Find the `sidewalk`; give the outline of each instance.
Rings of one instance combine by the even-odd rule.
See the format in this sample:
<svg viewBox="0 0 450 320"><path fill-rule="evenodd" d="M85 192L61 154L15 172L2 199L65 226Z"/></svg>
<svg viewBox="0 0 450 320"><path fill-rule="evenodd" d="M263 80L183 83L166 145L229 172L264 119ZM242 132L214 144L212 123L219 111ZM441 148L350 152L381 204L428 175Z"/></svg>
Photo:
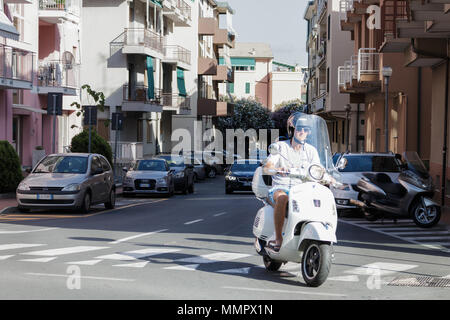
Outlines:
<svg viewBox="0 0 450 320"><path fill-rule="evenodd" d="M10 193L12 194L0 194L0 214L4 213L4 214L8 213L9 210L16 212L16 210L12 210L17 206L17 202L15 197L15 193ZM116 187L116 197L118 197L122 196L122 188L123 187L120 186Z"/></svg>

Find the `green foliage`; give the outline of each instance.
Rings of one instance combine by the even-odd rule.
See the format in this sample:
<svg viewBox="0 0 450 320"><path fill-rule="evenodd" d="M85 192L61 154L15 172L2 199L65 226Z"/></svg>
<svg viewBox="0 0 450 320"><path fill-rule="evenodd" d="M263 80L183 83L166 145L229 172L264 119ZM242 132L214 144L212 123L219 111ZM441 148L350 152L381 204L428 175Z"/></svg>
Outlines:
<svg viewBox="0 0 450 320"><path fill-rule="evenodd" d="M256 100L243 98L238 100L232 101L235 106L233 115L229 117L218 117L218 129L224 132L226 128L227 129L241 129L245 131L249 129L269 129L273 128L273 123L270 116L271 113L260 103Z"/></svg>
<svg viewBox="0 0 450 320"><path fill-rule="evenodd" d="M96 91L91 89L91 87L87 84L86 84L81 87L81 90L86 90L86 91L88 95L88 100L92 99L94 100L94 104L90 103L89 101L89 105L95 105L99 111L104 112L105 108L105 96L103 92L98 92ZM77 102L73 102L70 106L75 106L78 110L76 114L78 116L84 115L84 111L81 105ZM108 120L106 121L105 122L105 126L109 126L109 120ZM77 127L76 125L72 125L71 128L73 128Z"/></svg>
<svg viewBox="0 0 450 320"><path fill-rule="evenodd" d="M20 182L23 178L21 167L20 160L16 152L11 144L7 141L0 141L0 193L14 192Z"/></svg>
<svg viewBox="0 0 450 320"><path fill-rule="evenodd" d="M292 113L299 112L306 112L306 105L302 101L298 99L299 100L294 100L281 103L274 108L276 111L272 112L271 117L274 123L275 128L280 129L280 135L287 135L286 126L287 120Z"/></svg>
<svg viewBox="0 0 450 320"><path fill-rule="evenodd" d="M97 153L103 155L111 164L113 163L112 158L112 149L108 142L99 135L98 135L96 131L92 129L91 134L91 153ZM72 138L70 149L72 153L73 152L87 153L89 146L89 131L90 130L86 129Z"/></svg>

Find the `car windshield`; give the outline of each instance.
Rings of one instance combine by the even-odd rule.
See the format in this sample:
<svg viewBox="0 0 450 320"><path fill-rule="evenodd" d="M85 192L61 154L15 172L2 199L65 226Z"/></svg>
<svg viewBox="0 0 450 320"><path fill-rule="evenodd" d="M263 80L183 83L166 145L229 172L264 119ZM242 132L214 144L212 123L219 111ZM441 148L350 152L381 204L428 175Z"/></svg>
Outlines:
<svg viewBox="0 0 450 320"><path fill-rule="evenodd" d="M169 156L160 156L160 158L166 159L169 164L170 167L184 167L184 158L180 156L173 156L167 155Z"/></svg>
<svg viewBox="0 0 450 320"><path fill-rule="evenodd" d="M166 171L166 167L164 161L152 160L141 160L136 162L135 169L137 171Z"/></svg>
<svg viewBox="0 0 450 320"><path fill-rule="evenodd" d="M348 156L344 158L346 158L348 162L345 168L338 171L345 172L400 172L400 168L393 156Z"/></svg>
<svg viewBox="0 0 450 320"><path fill-rule="evenodd" d="M88 164L88 158L79 156L48 156L36 167L33 173L69 173L82 174L86 173Z"/></svg>
<svg viewBox="0 0 450 320"><path fill-rule="evenodd" d="M232 171L254 171L259 167L259 163L236 163L232 165Z"/></svg>

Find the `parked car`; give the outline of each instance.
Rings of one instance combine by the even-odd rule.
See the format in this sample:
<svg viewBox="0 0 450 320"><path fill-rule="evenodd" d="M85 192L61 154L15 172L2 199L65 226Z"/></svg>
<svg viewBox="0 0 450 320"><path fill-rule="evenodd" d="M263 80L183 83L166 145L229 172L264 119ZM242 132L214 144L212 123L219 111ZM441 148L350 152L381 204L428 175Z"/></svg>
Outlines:
<svg viewBox="0 0 450 320"><path fill-rule="evenodd" d="M111 209L115 207L115 188L113 171L107 159L103 156L99 154L77 153L62 153L48 155L41 160L23 181L19 185L16 191L16 196L19 210L25 212L31 209L75 209L87 213L92 205L100 203L104 203L106 208Z"/></svg>
<svg viewBox="0 0 450 320"><path fill-rule="evenodd" d="M128 171L125 167L126 174L123 181L123 195L126 196L140 194L164 194L169 196L169 197L173 195L175 189L174 186L174 180L173 175L175 170L171 169L168 163L165 159L140 159L135 161L132 167Z"/></svg>
<svg viewBox="0 0 450 320"><path fill-rule="evenodd" d="M184 155L190 157L192 157L203 163L205 167L206 175L209 178L215 178L217 174L221 174L223 171L223 166L220 162L218 157L212 155L211 152L207 151L201 152L203 151L191 151Z"/></svg>
<svg viewBox="0 0 450 320"><path fill-rule="evenodd" d="M344 189L339 189L331 187L331 190L335 196L337 209L349 209L358 208L354 205L349 203L350 199L358 200L358 194L357 183L363 175L361 174L369 172L376 173L382 172L388 174L392 180L396 180L401 171L401 162L397 159L393 153L342 153L336 161L338 169L342 176L342 182L344 185ZM345 162L345 158L347 162L344 168L339 168L340 163Z"/></svg>
<svg viewBox="0 0 450 320"><path fill-rule="evenodd" d="M185 163L192 164L194 167L194 182L206 179L207 173L207 165L201 160L192 156L186 156L185 159Z"/></svg>
<svg viewBox="0 0 450 320"><path fill-rule="evenodd" d="M192 193L194 192L194 166L191 164L186 164L183 156L175 155L160 155L156 158L165 159L168 163L171 169L173 169L175 191L181 191L183 194Z"/></svg>
<svg viewBox="0 0 450 320"><path fill-rule="evenodd" d="M236 161L225 174L225 191L228 195L236 191L252 191L252 182L254 173L261 164L260 160L252 159L242 159Z"/></svg>

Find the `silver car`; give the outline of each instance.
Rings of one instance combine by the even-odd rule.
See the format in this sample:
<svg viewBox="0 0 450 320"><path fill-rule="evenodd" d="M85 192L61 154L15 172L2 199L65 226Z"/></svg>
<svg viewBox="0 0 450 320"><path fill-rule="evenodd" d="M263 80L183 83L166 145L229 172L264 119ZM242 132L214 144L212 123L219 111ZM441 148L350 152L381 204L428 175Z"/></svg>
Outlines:
<svg viewBox="0 0 450 320"><path fill-rule="evenodd" d="M16 196L19 210L24 212L33 209L75 209L87 213L92 205L100 203L104 203L106 208L111 209L115 207L115 188L113 171L107 159L103 156L99 154L77 153L63 153L61 154L52 154L45 157L41 160L23 181L19 185L16 191Z"/></svg>
<svg viewBox="0 0 450 320"><path fill-rule="evenodd" d="M398 179L397 178L401 172L400 167L401 163L396 159L395 154L391 153L344 153L339 155L336 161L336 165L342 176L342 182L344 185L344 189L330 188L334 195L337 209L351 209L358 208L354 205L349 203L350 199L358 200L358 193L356 185L365 172L382 172L388 174L392 180ZM344 163L346 161L347 162L344 168L339 168L340 163Z"/></svg>
<svg viewBox="0 0 450 320"><path fill-rule="evenodd" d="M139 194L164 194L169 196L173 195L175 189L174 182L174 177L173 177L175 170L171 169L168 163L165 159L156 159L138 159L128 171L125 167L126 174L123 181L123 196Z"/></svg>

